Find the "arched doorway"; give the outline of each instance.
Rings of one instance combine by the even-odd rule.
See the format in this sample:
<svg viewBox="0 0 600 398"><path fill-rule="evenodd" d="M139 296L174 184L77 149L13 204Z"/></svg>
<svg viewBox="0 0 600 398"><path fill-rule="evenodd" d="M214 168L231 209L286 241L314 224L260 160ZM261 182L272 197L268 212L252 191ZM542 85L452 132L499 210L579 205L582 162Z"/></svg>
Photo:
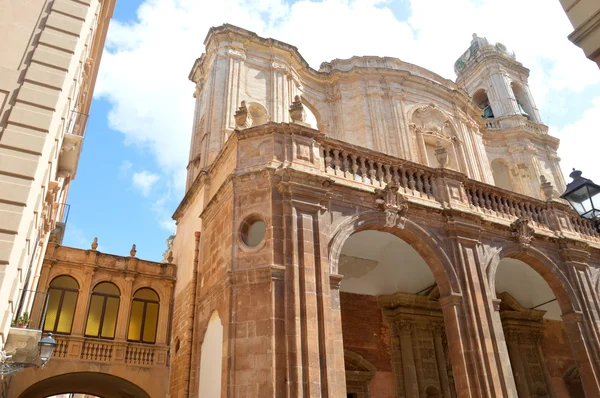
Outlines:
<svg viewBox="0 0 600 398"><path fill-rule="evenodd" d="M355 233L346 239L340 251L337 271L344 277L340 285L340 303L342 318L342 329L344 349L373 366L369 381L364 388L358 389L354 380L347 380L348 397L362 397L429 396L451 397L454 389L445 333L443 315L439 300L439 290L430 267L412 246L392 233L376 230L363 230ZM352 371L355 364L346 360L346 374Z"/></svg>
<svg viewBox="0 0 600 398"><path fill-rule="evenodd" d="M141 388L127 380L108 374L96 372L77 372L59 375L42 380L34 384L25 390L18 398L44 398L72 393L85 394L89 396L95 396L105 398L150 398L150 396Z"/></svg>
<svg viewBox="0 0 600 398"><path fill-rule="evenodd" d="M561 317L563 311L557 299L556 294L548 283L535 269L523 260L504 256L499 262L496 269L494 283L501 322L517 390L520 397L560 397L564 396L579 397L579 395L572 395L573 388L565 377L569 370L576 367L564 322Z"/></svg>

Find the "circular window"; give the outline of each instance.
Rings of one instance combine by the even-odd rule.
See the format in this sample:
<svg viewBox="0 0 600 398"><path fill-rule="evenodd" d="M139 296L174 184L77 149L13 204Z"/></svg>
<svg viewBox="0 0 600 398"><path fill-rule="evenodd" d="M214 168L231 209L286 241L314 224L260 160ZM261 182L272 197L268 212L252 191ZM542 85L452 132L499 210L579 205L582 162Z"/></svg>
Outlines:
<svg viewBox="0 0 600 398"><path fill-rule="evenodd" d="M266 227L265 222L261 220L256 218L250 218L243 223L241 230L241 238L245 245L252 248L258 246L264 239L266 231Z"/></svg>

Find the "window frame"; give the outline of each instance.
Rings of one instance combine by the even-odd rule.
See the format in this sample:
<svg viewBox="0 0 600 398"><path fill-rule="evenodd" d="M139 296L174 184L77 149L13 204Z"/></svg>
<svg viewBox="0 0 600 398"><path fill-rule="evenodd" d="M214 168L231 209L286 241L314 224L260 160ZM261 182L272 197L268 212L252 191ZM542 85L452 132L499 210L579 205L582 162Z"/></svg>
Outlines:
<svg viewBox="0 0 600 398"><path fill-rule="evenodd" d="M104 281L105 282L100 282L95 285L91 293L89 302L86 320L86 324L84 330L84 337L103 339L110 340L114 340L116 336L116 331L118 323L118 317L121 303L120 302L120 290L117 285L112 282ZM99 296L103 298L100 320L98 326L98 335L91 335L87 334L87 326L89 321L92 299L94 295ZM113 337L108 337L102 336L102 331L106 313L106 306L108 298L116 298L118 301L117 309L115 317L115 326L113 332ZM119 291L119 295L117 295L106 293L100 293L94 291L97 287L104 283L108 283L113 285Z"/></svg>
<svg viewBox="0 0 600 398"><path fill-rule="evenodd" d="M56 290L60 291L61 296L60 297L56 313L56 316L52 330L46 329L45 330L46 322L45 316L43 322L42 331L62 335L70 335L72 332L73 325L76 312L80 289L69 288L59 287L53 287L51 283L59 278L63 277L67 277L73 280L79 288L79 284L76 279L69 275L59 275L54 277L48 286L48 295L50 295L50 290ZM56 330L58 326L62 312L62 308L64 300L65 292L75 292L77 295L75 301L75 307L73 310L70 328L68 332L60 332Z"/></svg>
<svg viewBox="0 0 600 398"><path fill-rule="evenodd" d="M157 336L157 332L159 320L160 312L160 297L157 292L153 289L149 287L142 287L137 290L134 294L132 300L130 310L129 320L127 334L127 341L132 342L146 344L156 344ZM145 322L146 324L146 311L148 303L153 304L157 304L157 311L156 322L154 330L154 341L143 341ZM143 307L141 319L140 330L140 334L139 339L129 339L129 330L131 326L133 304L135 301L143 303ZM145 289L152 291L158 298L158 300L154 300L146 299L135 297L137 293Z"/></svg>

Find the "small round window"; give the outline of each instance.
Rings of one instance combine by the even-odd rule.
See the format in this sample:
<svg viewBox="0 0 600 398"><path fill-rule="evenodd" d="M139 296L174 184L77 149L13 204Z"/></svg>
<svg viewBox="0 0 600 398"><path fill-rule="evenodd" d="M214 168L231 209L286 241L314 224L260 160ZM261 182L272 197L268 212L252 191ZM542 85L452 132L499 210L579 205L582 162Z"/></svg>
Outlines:
<svg viewBox="0 0 600 398"><path fill-rule="evenodd" d="M244 222L241 229L241 238L245 245L252 248L258 246L264 239L266 231L266 226L263 220L251 217Z"/></svg>

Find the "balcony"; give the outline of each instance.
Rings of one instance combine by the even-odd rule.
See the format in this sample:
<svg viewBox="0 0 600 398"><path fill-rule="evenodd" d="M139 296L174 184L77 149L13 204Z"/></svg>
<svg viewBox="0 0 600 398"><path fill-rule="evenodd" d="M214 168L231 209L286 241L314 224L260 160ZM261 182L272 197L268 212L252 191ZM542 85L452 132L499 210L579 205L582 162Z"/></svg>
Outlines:
<svg viewBox="0 0 600 398"><path fill-rule="evenodd" d="M92 363L116 365L125 365L145 368L155 366L167 366L168 345L152 345L119 341L108 340L66 335L56 335L55 338L57 345L53 357L53 361L78 361Z"/></svg>
<svg viewBox="0 0 600 398"><path fill-rule="evenodd" d="M501 130L511 130L528 131L537 134L544 135L548 134L548 127L542 124L537 123L530 120L526 117L521 115L512 115L501 117L484 119L486 130L490 132Z"/></svg>
<svg viewBox="0 0 600 398"><path fill-rule="evenodd" d="M83 141L88 118L88 115L74 110L70 112L65 128L63 140L58 161L58 168L57 172L58 176L65 178L70 177L74 180L82 148Z"/></svg>
<svg viewBox="0 0 600 398"><path fill-rule="evenodd" d="M42 336L42 327L47 308L48 296L47 292L41 292L25 290L20 293L16 311L11 324L4 349L7 355L11 355L11 362L33 363L37 361L38 349L38 344Z"/></svg>

